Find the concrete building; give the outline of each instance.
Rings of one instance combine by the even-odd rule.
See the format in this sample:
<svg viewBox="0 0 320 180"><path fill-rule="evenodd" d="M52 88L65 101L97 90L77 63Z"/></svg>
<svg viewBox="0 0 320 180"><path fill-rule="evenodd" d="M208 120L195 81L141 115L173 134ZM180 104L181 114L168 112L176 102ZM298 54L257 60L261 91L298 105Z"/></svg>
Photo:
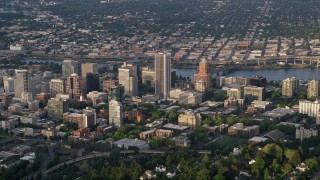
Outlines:
<svg viewBox="0 0 320 180"><path fill-rule="evenodd" d="M132 96L136 96L138 93L138 80L137 65L130 64L124 63L118 70L119 80L119 84L123 85L124 87L124 89L125 95Z"/></svg>
<svg viewBox="0 0 320 180"><path fill-rule="evenodd" d="M203 58L199 64L198 71L199 72L194 75L194 79L195 89L200 92L204 92L208 89L211 88L211 76L209 64L205 58Z"/></svg>
<svg viewBox="0 0 320 180"><path fill-rule="evenodd" d="M236 99L233 97L229 97L229 98L225 100L223 104L224 106L224 108L226 108L239 107L241 109L243 108L244 100L245 99Z"/></svg>
<svg viewBox="0 0 320 180"><path fill-rule="evenodd" d="M265 98L265 89L264 87L250 86L245 86L244 89L244 98L246 101L250 101L250 102L254 100L256 100L263 101Z"/></svg>
<svg viewBox="0 0 320 180"><path fill-rule="evenodd" d="M109 89L108 92L108 101L110 102L111 100L115 100L121 102L124 98L124 88L123 86L119 84L119 85L114 86Z"/></svg>
<svg viewBox="0 0 320 180"><path fill-rule="evenodd" d="M81 66L81 75L83 87L82 87L83 92L89 92L92 90L87 91L87 88L91 86L87 86L87 73L92 74L97 74L98 72L98 64L96 63L82 63Z"/></svg>
<svg viewBox="0 0 320 180"><path fill-rule="evenodd" d="M265 77L257 76L255 76L249 79L250 85L260 87L266 87L267 83L267 81Z"/></svg>
<svg viewBox="0 0 320 180"><path fill-rule="evenodd" d="M191 144L191 142L188 138L188 137L184 135L180 135L178 136L173 138L173 142L174 141L176 146L184 148L189 148Z"/></svg>
<svg viewBox="0 0 320 180"><path fill-rule="evenodd" d="M155 71L151 69L148 67L142 67L142 73L141 71L142 75L141 74L142 78L142 84L148 84L152 87L156 86L155 85Z"/></svg>
<svg viewBox="0 0 320 180"><path fill-rule="evenodd" d="M180 104L194 104L192 105L200 104L202 101L202 94L200 93L188 91L183 91L180 89L174 89L170 91L170 98L177 100Z"/></svg>
<svg viewBox="0 0 320 180"><path fill-rule="evenodd" d="M41 133L42 135L47 137L47 138L51 137L55 137L57 135L57 131L54 129L47 128L49 129L45 129L41 130Z"/></svg>
<svg viewBox="0 0 320 180"><path fill-rule="evenodd" d="M112 143L112 145L119 148L123 148L128 150L130 147L134 147L139 149L140 150L147 150L149 149L149 145L148 143L144 141L131 139L125 138L123 139L121 139Z"/></svg>
<svg viewBox="0 0 320 180"><path fill-rule="evenodd" d="M67 100L65 100L58 98L52 98L48 100L48 103L46 108L48 113L48 116L55 119L62 119L63 117L63 113L68 112L69 108L69 104Z"/></svg>
<svg viewBox="0 0 320 180"><path fill-rule="evenodd" d="M93 127L95 125L96 121L96 117L95 113L91 112L86 112L82 114L76 113L71 113L67 112L63 114L63 121L66 122L74 123L78 124L79 129L80 128L84 128Z"/></svg>
<svg viewBox="0 0 320 180"><path fill-rule="evenodd" d="M64 94L65 92L65 84L64 80L60 79L51 79L50 82L50 93L51 97L54 97L58 94Z"/></svg>
<svg viewBox="0 0 320 180"><path fill-rule="evenodd" d="M303 127L299 127L301 128L297 128L296 131L296 139L300 139L302 141L305 139L307 139L314 136L318 136L318 130L310 129L306 129Z"/></svg>
<svg viewBox="0 0 320 180"><path fill-rule="evenodd" d="M27 71L28 70L16 70L16 78L14 80L14 89L15 97L20 98L21 98L23 92L28 92L29 88L28 90L29 85L28 87L29 81L29 75Z"/></svg>
<svg viewBox="0 0 320 180"><path fill-rule="evenodd" d="M250 82L249 78L238 76L234 77L230 77L220 76L219 78L218 76L217 85L219 87L221 87L225 85L237 84L242 85L249 85L250 83Z"/></svg>
<svg viewBox="0 0 320 180"><path fill-rule="evenodd" d="M66 59L68 60L64 60L62 66L62 76L64 77L68 77L72 74L74 73L79 74L81 73L81 67L79 62L72 60Z"/></svg>
<svg viewBox="0 0 320 180"><path fill-rule="evenodd" d="M159 97L164 99L168 98L170 92L171 84L171 54L169 53L156 53L155 56L155 95L159 95Z"/></svg>
<svg viewBox="0 0 320 180"><path fill-rule="evenodd" d="M311 101L304 100L300 100L299 103L299 113L306 114L309 116L315 117L319 114L320 110L320 104L318 100L313 102Z"/></svg>
<svg viewBox="0 0 320 180"><path fill-rule="evenodd" d="M89 92L87 95L87 98L91 100L92 104L94 107L98 104L102 102L103 102L107 101L108 97L107 93L95 91L91 91L93 92Z"/></svg>
<svg viewBox="0 0 320 180"><path fill-rule="evenodd" d="M244 86L242 85L237 85L233 86L229 88L228 87L227 93L227 97L232 97L236 99L243 99L244 97Z"/></svg>
<svg viewBox="0 0 320 180"><path fill-rule="evenodd" d="M14 93L14 78L8 76L4 76L3 79L4 92L7 93Z"/></svg>
<svg viewBox="0 0 320 180"><path fill-rule="evenodd" d="M196 105L202 103L202 95L201 93L195 92L194 92L187 91L183 93L179 96L178 100L179 104L185 104Z"/></svg>
<svg viewBox="0 0 320 180"><path fill-rule="evenodd" d="M299 80L294 77L290 78L287 78L282 81L282 96L288 97L292 97L295 93L298 93L299 81Z"/></svg>
<svg viewBox="0 0 320 180"><path fill-rule="evenodd" d="M109 125L110 125L117 128L122 126L123 122L123 107L121 103L117 101L113 100L112 99L109 103Z"/></svg>
<svg viewBox="0 0 320 180"><path fill-rule="evenodd" d="M271 110L274 106L274 105L272 102L268 101L263 101L256 100L252 101L250 105L247 106L247 111L250 112L255 112L260 111L258 112L263 112Z"/></svg>
<svg viewBox="0 0 320 180"><path fill-rule="evenodd" d="M91 72L87 73L86 72L85 82L81 82L83 83L87 83L81 85L86 87L83 87L83 92L99 91L100 89L99 74L89 73Z"/></svg>
<svg viewBox="0 0 320 180"><path fill-rule="evenodd" d="M145 131L140 133L139 135L139 139L144 140L148 140L153 138L153 137L170 138L173 136L173 132L172 130L158 129L150 129L152 130Z"/></svg>
<svg viewBox="0 0 320 180"><path fill-rule="evenodd" d="M317 80L312 80L308 82L308 98L318 98L319 94L319 90L320 86L319 85L319 81Z"/></svg>
<svg viewBox="0 0 320 180"><path fill-rule="evenodd" d="M316 124L318 124L319 126L320 122L320 113L318 113L316 117Z"/></svg>
<svg viewBox="0 0 320 180"><path fill-rule="evenodd" d="M111 88L116 86L120 83L119 82L118 80L104 80L103 83L102 87L103 91L103 92L107 93Z"/></svg>
<svg viewBox="0 0 320 180"><path fill-rule="evenodd" d="M259 126L255 125L251 126L244 126L243 123L237 123L232 126L228 128L228 135L235 135L237 136L249 138L259 135Z"/></svg>
<svg viewBox="0 0 320 180"><path fill-rule="evenodd" d="M188 126L193 130L194 130L199 126L201 125L202 119L201 115L199 113L195 113L191 110L189 110L184 113L185 114L180 114L178 118L178 124L181 125Z"/></svg>
<svg viewBox="0 0 320 180"><path fill-rule="evenodd" d="M78 74L74 73L72 74L67 78L66 85L66 93L70 95L68 96L72 99L79 99L82 93L82 87L81 80Z"/></svg>

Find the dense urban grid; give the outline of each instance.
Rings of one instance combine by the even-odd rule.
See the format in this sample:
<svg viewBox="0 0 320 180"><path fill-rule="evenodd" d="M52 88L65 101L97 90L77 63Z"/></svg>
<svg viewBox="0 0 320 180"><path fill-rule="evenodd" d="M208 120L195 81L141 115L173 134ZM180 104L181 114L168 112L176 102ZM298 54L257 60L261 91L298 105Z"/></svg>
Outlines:
<svg viewBox="0 0 320 180"><path fill-rule="evenodd" d="M210 179L218 180L231 179L315 179L320 177L320 135L320 103L318 99L320 92L319 79L300 79L299 74L277 81L260 76L228 76L228 73L243 69L320 68L320 0L200 0L54 0L0 0L0 180L13 179ZM180 75L179 69L189 69L190 75Z"/></svg>

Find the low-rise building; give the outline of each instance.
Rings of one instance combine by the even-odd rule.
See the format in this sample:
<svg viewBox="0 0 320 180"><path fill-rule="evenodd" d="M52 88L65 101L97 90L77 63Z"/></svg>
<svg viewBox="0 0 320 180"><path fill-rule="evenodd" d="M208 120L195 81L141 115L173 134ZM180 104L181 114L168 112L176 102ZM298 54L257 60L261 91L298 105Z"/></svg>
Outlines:
<svg viewBox="0 0 320 180"><path fill-rule="evenodd" d="M272 120L279 119L286 115L292 115L298 112L293 109L291 109L288 107L285 108L277 108L270 111L268 111L262 114L262 116Z"/></svg>
<svg viewBox="0 0 320 180"><path fill-rule="evenodd" d="M45 129L41 130L41 133L42 135L47 137L47 138L51 137L55 137L57 134L57 133L56 129L52 129L48 128L49 129Z"/></svg>
<svg viewBox="0 0 320 180"><path fill-rule="evenodd" d="M310 129L306 129L303 127L299 127L301 128L297 128L296 131L296 139L300 139L302 141L305 139L307 139L313 136L317 136L318 134L318 130Z"/></svg>
<svg viewBox="0 0 320 180"><path fill-rule="evenodd" d="M201 115L198 113L193 112L192 110L189 110L184 113L185 114L180 114L178 118L178 124L181 125L188 126L193 130L194 130L199 126L201 125L202 119Z"/></svg>
<svg viewBox="0 0 320 180"><path fill-rule="evenodd" d="M191 142L188 138L187 136L181 135L180 136L174 137L173 140L174 141L176 146L184 148L189 148L191 144Z"/></svg>
<svg viewBox="0 0 320 180"><path fill-rule="evenodd" d="M228 128L228 135L234 135L244 137L251 138L251 137L259 135L259 126L255 125L251 126L244 126L243 123L236 123L236 124Z"/></svg>
<svg viewBox="0 0 320 180"><path fill-rule="evenodd" d="M149 145L146 141L136 140L125 138L120 140L119 140L112 143L115 147L121 148L128 149L132 147L134 148L138 148L140 150L147 150L149 149Z"/></svg>
<svg viewBox="0 0 320 180"><path fill-rule="evenodd" d="M172 130L158 129L150 129L152 130L145 131L140 133L139 135L139 139L144 140L153 139L151 138L156 137L169 138L173 136L173 132Z"/></svg>

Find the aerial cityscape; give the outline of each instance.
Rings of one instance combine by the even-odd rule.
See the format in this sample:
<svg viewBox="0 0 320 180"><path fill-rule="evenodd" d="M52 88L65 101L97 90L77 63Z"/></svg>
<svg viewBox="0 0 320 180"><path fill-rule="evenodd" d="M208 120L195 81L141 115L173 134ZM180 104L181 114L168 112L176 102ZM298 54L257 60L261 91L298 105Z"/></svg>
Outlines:
<svg viewBox="0 0 320 180"><path fill-rule="evenodd" d="M82 179L141 179L217 180L274 179L320 179L320 1L314 0L0 0L0 180L18 179L29 180L40 179L67 180Z"/></svg>

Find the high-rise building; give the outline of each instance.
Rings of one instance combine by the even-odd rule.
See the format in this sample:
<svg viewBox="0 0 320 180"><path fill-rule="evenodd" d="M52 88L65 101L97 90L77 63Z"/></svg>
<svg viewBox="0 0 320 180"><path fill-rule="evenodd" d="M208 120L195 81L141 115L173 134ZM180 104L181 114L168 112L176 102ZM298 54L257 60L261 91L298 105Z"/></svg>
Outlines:
<svg viewBox="0 0 320 180"><path fill-rule="evenodd" d="M320 102L318 101L313 101L315 102L304 100L300 100L299 103L299 113L303 114L307 114L308 116L317 117L318 113L319 115L320 109Z"/></svg>
<svg viewBox="0 0 320 180"><path fill-rule="evenodd" d="M109 103L109 125L110 125L117 128L122 126L123 122L123 107L121 103L117 101L113 100L112 99Z"/></svg>
<svg viewBox="0 0 320 180"><path fill-rule="evenodd" d="M66 93L70 95L69 96L71 99L75 99L80 98L80 97L82 93L81 79L78 74L74 73L72 74L67 78L66 85Z"/></svg>
<svg viewBox="0 0 320 180"><path fill-rule="evenodd" d="M290 78L287 78L282 81L282 96L291 97L296 93L298 92L299 82L299 80L294 77Z"/></svg>
<svg viewBox="0 0 320 180"><path fill-rule="evenodd" d="M237 84L242 85L249 85L250 81L249 83L249 78L245 77L238 76L232 77L219 76L217 79L216 85L217 87L221 87L225 85Z"/></svg>
<svg viewBox="0 0 320 180"><path fill-rule="evenodd" d="M109 90L111 88L118 85L119 83L119 81L117 80L104 80L103 83L102 88L104 93L105 91L107 93Z"/></svg>
<svg viewBox="0 0 320 180"><path fill-rule="evenodd" d="M265 89L264 87L250 86L245 86L244 89L244 99L247 101L259 100L260 101L264 100L265 94Z"/></svg>
<svg viewBox="0 0 320 180"><path fill-rule="evenodd" d="M319 81L317 80L312 80L308 82L308 98L318 98L319 94L319 87L320 89L319 85Z"/></svg>
<svg viewBox="0 0 320 180"><path fill-rule="evenodd" d="M63 117L63 113L68 112L69 108L69 104L67 100L64 100L60 98L50 98L52 99L48 100L48 103L46 107L48 114L49 117L56 119L62 119Z"/></svg>
<svg viewBox="0 0 320 180"><path fill-rule="evenodd" d="M155 71L151 69L148 67L142 67L141 75L142 83L143 84L147 84L151 86L152 87L154 87L155 75Z"/></svg>
<svg viewBox="0 0 320 180"><path fill-rule="evenodd" d="M67 77L74 73L79 74L81 73L80 69L81 69L80 63L76 61L67 59L68 60L64 60L62 66L62 76Z"/></svg>
<svg viewBox="0 0 320 180"><path fill-rule="evenodd" d="M4 89L5 93L13 93L14 91L14 79L11 77L5 76L3 77L3 81Z"/></svg>
<svg viewBox="0 0 320 180"><path fill-rule="evenodd" d="M124 98L124 87L122 85L118 84L119 85L114 86L109 89L107 93L108 93L108 102L112 101L110 100L115 100L121 102Z"/></svg>
<svg viewBox="0 0 320 180"><path fill-rule="evenodd" d="M35 98L36 94L37 94L41 92L41 85L44 81L43 82L43 78L42 74L31 74L29 75L28 86L28 92L30 92Z"/></svg>
<svg viewBox="0 0 320 180"><path fill-rule="evenodd" d="M81 81L84 82L86 82L86 87L84 92L99 91L99 75L97 74L91 73L87 73L86 76L85 81Z"/></svg>
<svg viewBox="0 0 320 180"><path fill-rule="evenodd" d="M136 65L124 63L118 70L119 76L119 84L124 85L125 95L133 96L136 96L138 93L138 76L137 67Z"/></svg>
<svg viewBox="0 0 320 180"><path fill-rule="evenodd" d="M108 98L108 97L107 93L95 91L92 91L87 94L87 99L90 99L92 103L92 104L94 107L98 105L97 104L105 102Z"/></svg>
<svg viewBox="0 0 320 180"><path fill-rule="evenodd" d="M51 97L55 97L57 93L58 94L64 94L65 92L65 84L64 80L60 79L51 79L50 84L50 91Z"/></svg>
<svg viewBox="0 0 320 180"><path fill-rule="evenodd" d="M201 115L199 113L195 113L191 110L189 110L184 113L185 114L180 114L178 118L178 123L179 125L190 126L191 129L194 130L199 126L201 125L202 119Z"/></svg>
<svg viewBox="0 0 320 180"><path fill-rule="evenodd" d="M230 97L232 97L236 99L243 99L244 97L244 86L242 85L235 85L235 86L228 88L227 92L227 96Z"/></svg>
<svg viewBox="0 0 320 180"><path fill-rule="evenodd" d="M16 77L14 81L14 89L15 97L21 98L23 92L28 92L29 76L28 72L26 71L28 70L16 70Z"/></svg>
<svg viewBox="0 0 320 180"><path fill-rule="evenodd" d="M250 79L250 85L255 86L262 87L266 87L267 82L265 77L259 76L255 76L251 78Z"/></svg>
<svg viewBox="0 0 320 180"><path fill-rule="evenodd" d="M155 95L159 95L160 98L164 98L165 100L168 96L169 97L171 85L171 54L169 53L156 53L155 56Z"/></svg>
<svg viewBox="0 0 320 180"><path fill-rule="evenodd" d="M87 84L90 80L88 82L88 74L86 73L89 73L89 76L92 76L92 74L98 74L98 65L95 63L82 63L81 66L81 73L83 88L83 92L89 92L93 90L86 90L91 87L87 85L89 84Z"/></svg>
<svg viewBox="0 0 320 180"><path fill-rule="evenodd" d="M211 88L211 76L209 64L205 58L203 58L199 64L198 71L198 73L194 75L194 80L195 88L197 91L204 92L208 89Z"/></svg>

